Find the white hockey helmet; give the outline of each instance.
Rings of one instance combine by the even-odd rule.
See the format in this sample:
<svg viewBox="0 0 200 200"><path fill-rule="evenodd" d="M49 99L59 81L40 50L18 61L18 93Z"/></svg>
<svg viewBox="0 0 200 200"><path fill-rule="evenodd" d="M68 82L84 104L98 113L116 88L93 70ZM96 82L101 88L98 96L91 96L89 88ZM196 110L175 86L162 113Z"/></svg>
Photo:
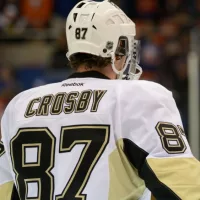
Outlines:
<svg viewBox="0 0 200 200"><path fill-rule="evenodd" d="M117 74L119 79L139 79L142 73L142 69L139 65L138 53L137 49L138 43L134 38L136 34L135 24L131 21L121 9L113 3L107 0L100 2L93 1L87 0L83 0L76 5L69 14L66 25L66 29L68 46L68 51L67 56L69 60L71 55L78 53L86 53L106 58L111 57L112 59L112 65L113 71ZM115 56L117 55L127 56L126 62L123 69L120 71L117 70L115 66Z"/></svg>

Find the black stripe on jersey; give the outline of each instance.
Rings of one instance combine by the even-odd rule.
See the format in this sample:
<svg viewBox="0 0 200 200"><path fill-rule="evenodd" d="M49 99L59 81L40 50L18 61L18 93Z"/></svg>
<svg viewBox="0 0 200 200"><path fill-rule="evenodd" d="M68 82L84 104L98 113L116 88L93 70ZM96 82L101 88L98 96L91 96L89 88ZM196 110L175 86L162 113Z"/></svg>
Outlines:
<svg viewBox="0 0 200 200"><path fill-rule="evenodd" d="M161 182L159 180L156 176L155 174L148 164L146 160L146 158L149 154L145 151L139 147L129 139L123 139L124 143L124 152L127 157L129 160L138 171L139 173L139 175L145 182L146 187L152 192L156 199L157 200L180 200L180 198L167 186Z"/></svg>
<svg viewBox="0 0 200 200"><path fill-rule="evenodd" d="M17 189L16 188L15 184L14 183L12 193L11 200L20 200Z"/></svg>

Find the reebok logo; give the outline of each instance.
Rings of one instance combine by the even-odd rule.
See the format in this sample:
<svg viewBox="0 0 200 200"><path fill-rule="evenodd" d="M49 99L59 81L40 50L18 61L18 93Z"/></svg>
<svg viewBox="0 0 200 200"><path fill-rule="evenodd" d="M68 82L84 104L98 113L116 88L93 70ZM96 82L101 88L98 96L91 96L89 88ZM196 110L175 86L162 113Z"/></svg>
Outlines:
<svg viewBox="0 0 200 200"><path fill-rule="evenodd" d="M84 83L66 83L62 84L62 87L75 86L84 86Z"/></svg>

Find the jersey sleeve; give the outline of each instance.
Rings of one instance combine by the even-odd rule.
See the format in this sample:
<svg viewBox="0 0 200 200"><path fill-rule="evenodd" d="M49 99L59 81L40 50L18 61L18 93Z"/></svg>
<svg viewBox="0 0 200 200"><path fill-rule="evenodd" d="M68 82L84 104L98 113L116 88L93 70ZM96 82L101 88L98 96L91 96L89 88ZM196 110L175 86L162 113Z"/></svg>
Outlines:
<svg viewBox="0 0 200 200"><path fill-rule="evenodd" d="M14 183L11 175L9 169L8 163L5 152L4 154L0 154L0 199L11 200L12 192ZM1 151L2 149L2 142L1 144Z"/></svg>
<svg viewBox="0 0 200 200"><path fill-rule="evenodd" d="M9 164L8 159L5 148L4 144L1 140L0 145L0 199L5 200L12 200L13 190L14 182L12 177L10 168ZM2 141L7 133L8 135L8 126L9 124L8 119L8 115L7 110L9 109L6 109L6 110L3 117L1 121L1 129Z"/></svg>
<svg viewBox="0 0 200 200"><path fill-rule="evenodd" d="M122 118L122 132L124 144L124 152L131 163L138 171L139 176L144 180L147 187L153 194L156 200L167 200L165 199L176 200L180 199L189 200L200 199L200 163L192 154L184 132L179 112L171 93L160 85L154 83L153 85L145 83L141 88L139 94L135 94L133 98L133 102L126 102L125 106L121 109L124 114Z"/></svg>

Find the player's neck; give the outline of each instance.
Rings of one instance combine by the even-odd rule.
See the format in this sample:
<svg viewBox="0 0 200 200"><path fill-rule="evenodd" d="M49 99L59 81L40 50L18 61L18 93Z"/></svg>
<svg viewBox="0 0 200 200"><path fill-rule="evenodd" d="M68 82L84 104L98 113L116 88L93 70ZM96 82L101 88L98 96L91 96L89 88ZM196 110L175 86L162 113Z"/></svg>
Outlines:
<svg viewBox="0 0 200 200"><path fill-rule="evenodd" d="M96 71L106 76L111 79L116 79L117 76L114 71L113 71L111 66L110 65L100 69L101 68L94 67L90 69L86 69L88 68L86 67L84 65L80 66L77 70L77 72L81 73L82 72L92 71Z"/></svg>

